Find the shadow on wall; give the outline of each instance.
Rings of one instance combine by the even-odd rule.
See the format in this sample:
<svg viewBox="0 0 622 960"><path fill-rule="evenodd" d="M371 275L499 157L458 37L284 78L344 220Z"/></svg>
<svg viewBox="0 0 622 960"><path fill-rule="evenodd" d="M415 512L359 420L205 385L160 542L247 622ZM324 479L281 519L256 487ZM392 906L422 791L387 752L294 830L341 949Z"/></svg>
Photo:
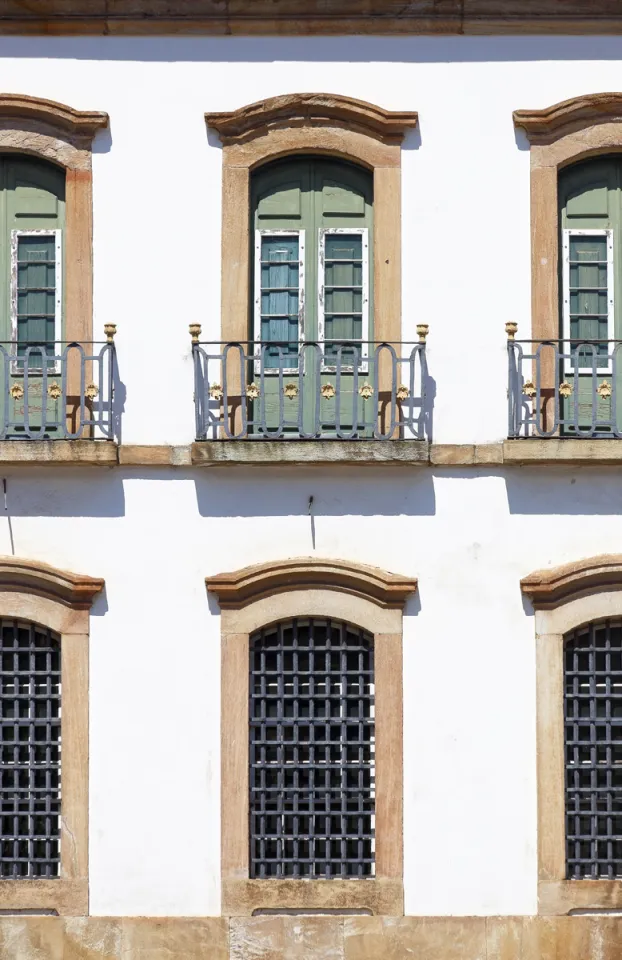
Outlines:
<svg viewBox="0 0 622 960"><path fill-rule="evenodd" d="M581 61L620 60L622 41L617 37L524 36L520 37L432 36L388 37L289 37L285 38L215 37L102 37L5 37L0 40L0 58L30 58L151 62L221 62L234 63L257 62L313 62L408 63Z"/></svg>
<svg viewBox="0 0 622 960"><path fill-rule="evenodd" d="M505 480L510 514L537 515L598 516L622 516L622 471L615 467L595 469L583 466L575 472L567 467L527 468L514 469L506 473Z"/></svg>
<svg viewBox="0 0 622 960"><path fill-rule="evenodd" d="M365 517L378 516L431 516L435 514L435 498L432 472L425 468L402 467L394 468L365 466L357 469L347 467L328 469L316 467L304 471L304 476L294 468L261 467L255 470L250 479L248 472L234 472L229 468L211 468L206 472L194 476L199 514L203 517L255 517L316 515L324 517L352 515Z"/></svg>
<svg viewBox="0 0 622 960"><path fill-rule="evenodd" d="M23 472L18 475L6 471L7 489L7 511L4 510L4 502L0 498L0 520L3 515L11 517L121 517L125 515L125 500L122 478L116 470L85 467L79 472L53 468L44 472Z"/></svg>

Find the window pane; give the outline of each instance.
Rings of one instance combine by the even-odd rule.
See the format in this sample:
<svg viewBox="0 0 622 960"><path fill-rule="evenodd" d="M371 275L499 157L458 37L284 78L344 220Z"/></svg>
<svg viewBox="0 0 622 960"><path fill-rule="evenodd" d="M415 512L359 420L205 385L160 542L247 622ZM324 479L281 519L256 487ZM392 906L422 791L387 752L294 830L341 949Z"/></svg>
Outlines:
<svg viewBox="0 0 622 960"><path fill-rule="evenodd" d="M566 845L567 875L569 879L612 879L622 877L622 622L607 620L580 628L565 637L564 667Z"/></svg>
<svg viewBox="0 0 622 960"><path fill-rule="evenodd" d="M52 236L20 236L17 241L17 334L18 354L23 354L27 346L45 346L52 355L54 351L56 300L56 237ZM37 360L36 356L30 361L36 364Z"/></svg>
<svg viewBox="0 0 622 960"><path fill-rule="evenodd" d="M60 869L60 776L61 654L59 639L41 626L3 619L0 623L0 816L2 832L0 842L0 875L3 879L58 877Z"/></svg>
<svg viewBox="0 0 622 960"><path fill-rule="evenodd" d="M299 318L300 248L298 236L263 236L261 239L260 334L262 343L278 343L280 347L269 348L264 351L266 367L277 367L282 364L287 367L297 366Z"/></svg>
<svg viewBox="0 0 622 960"><path fill-rule="evenodd" d="M571 236L569 242L569 294L570 338L585 339L606 340L608 336L608 283L607 236ZM607 355L607 345L603 343L598 345L595 352L599 355ZM580 351L588 364L594 351Z"/></svg>
<svg viewBox="0 0 622 960"><path fill-rule="evenodd" d="M324 281L324 335L326 340L349 340L360 341L363 334L363 236L359 234L327 234L325 236ZM338 344L329 344L325 348L326 355L336 357L338 353ZM342 350L342 362L351 362L353 352Z"/></svg>
<svg viewBox="0 0 622 960"><path fill-rule="evenodd" d="M250 877L350 878L374 876L374 691L373 638L366 632L335 620L301 619L279 623L252 635L250 649Z"/></svg>

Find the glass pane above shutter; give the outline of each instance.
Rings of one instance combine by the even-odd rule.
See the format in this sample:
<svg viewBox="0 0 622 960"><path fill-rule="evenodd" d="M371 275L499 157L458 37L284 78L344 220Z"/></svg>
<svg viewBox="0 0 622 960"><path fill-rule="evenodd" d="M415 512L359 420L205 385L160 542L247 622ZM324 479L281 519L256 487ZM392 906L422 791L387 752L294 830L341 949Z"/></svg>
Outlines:
<svg viewBox="0 0 622 960"><path fill-rule="evenodd" d="M280 357L285 361L284 366L289 367L297 365L299 330L300 284L300 236L283 236L264 234L261 238L260 265L261 273L260 302L260 338L263 343L278 343L280 348L269 348L265 350L265 366L278 368L281 364Z"/></svg>
<svg viewBox="0 0 622 960"><path fill-rule="evenodd" d="M56 237L52 235L25 235L17 237L17 345L18 355L23 355L28 346L45 346L52 355L54 351L56 312Z"/></svg>
<svg viewBox="0 0 622 960"><path fill-rule="evenodd" d="M363 337L364 284L363 279L363 234L325 233L324 278L324 336L327 341L335 340L360 341ZM327 343L325 348L326 356L338 356L340 345ZM352 361L352 351L341 350L342 361Z"/></svg>
<svg viewBox="0 0 622 960"><path fill-rule="evenodd" d="M570 339L607 340L609 327L609 271L607 245L607 236L592 236L570 235L569 240L569 257L568 261L569 279L568 293L569 298ZM594 351L599 355L607 355L607 343L602 343L582 351L589 362Z"/></svg>

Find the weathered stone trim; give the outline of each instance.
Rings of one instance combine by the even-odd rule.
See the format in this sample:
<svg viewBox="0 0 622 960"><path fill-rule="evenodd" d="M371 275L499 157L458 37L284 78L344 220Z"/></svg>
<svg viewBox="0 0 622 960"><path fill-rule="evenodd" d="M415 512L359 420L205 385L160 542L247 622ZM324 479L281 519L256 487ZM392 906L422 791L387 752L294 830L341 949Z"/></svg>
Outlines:
<svg viewBox="0 0 622 960"><path fill-rule="evenodd" d="M59 570L38 561L6 557L0 559L0 617L31 620L60 634L62 698L61 735L63 744L61 818L61 866L59 878L34 880L0 880L0 910L55 910L61 915L83 915L88 913L88 685L89 612L94 596L103 589L104 580Z"/></svg>
<svg viewBox="0 0 622 960"><path fill-rule="evenodd" d="M386 143L401 143L407 129L417 127L418 113L410 111L389 111L371 103L336 94L300 93L273 97L244 106L234 111L206 113L205 118L207 124L218 132L221 142L226 146L263 136L270 130L303 124L338 127L357 131Z"/></svg>
<svg viewBox="0 0 622 960"><path fill-rule="evenodd" d="M207 578L206 583L225 599L221 612L221 825L222 913L233 916L249 916L258 908L365 909L375 914L403 914L403 854L402 609L407 596L415 590L417 581L356 564L311 558L292 562L292 589L285 588L288 563L259 565L239 572ZM365 628L374 635L376 750L376 878L362 881L303 880L251 881L249 877L248 842L248 672L250 634L261 625L298 616L335 617Z"/></svg>
<svg viewBox="0 0 622 960"><path fill-rule="evenodd" d="M563 643L565 634L582 625L601 618L622 616L622 557L602 556L531 574L521 581L522 591L531 599L535 609L536 665L536 712L538 812L538 913L545 915L567 914L572 910L622 910L622 880L566 880L564 791L565 783L564 757L565 753L563 698Z"/></svg>
<svg viewBox="0 0 622 960"><path fill-rule="evenodd" d="M60 466L91 465L114 466L119 460L117 443L105 441L81 440L16 440L14 441L0 441L0 463L4 465Z"/></svg>
<svg viewBox="0 0 622 960"><path fill-rule="evenodd" d="M329 590L365 598L384 608L403 609L406 599L417 591L417 580L386 572L380 568L339 560L304 557L253 565L230 573L223 573L206 578L207 589L216 595L221 609L239 609L256 601L294 590Z"/></svg>
<svg viewBox="0 0 622 960"><path fill-rule="evenodd" d="M529 598L536 609L554 609L560 605L587 593L597 593L601 591L615 589L622 590L622 555L612 555L608 554L589 558L555 567L534 572L521 580L521 590Z"/></svg>

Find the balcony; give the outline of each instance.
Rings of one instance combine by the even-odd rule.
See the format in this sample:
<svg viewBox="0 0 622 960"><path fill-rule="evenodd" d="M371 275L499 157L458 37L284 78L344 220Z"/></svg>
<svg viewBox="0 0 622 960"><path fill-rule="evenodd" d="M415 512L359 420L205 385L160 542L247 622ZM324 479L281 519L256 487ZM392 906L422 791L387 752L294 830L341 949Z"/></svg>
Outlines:
<svg viewBox="0 0 622 960"><path fill-rule="evenodd" d="M97 343L61 342L24 346L0 342L0 441L112 441L117 434L113 404L116 363L114 336L116 329L114 323L105 326L107 341Z"/></svg>
<svg viewBox="0 0 622 960"><path fill-rule="evenodd" d="M622 369L622 341L594 340L565 340L529 341L515 339L516 324L507 324L508 340L508 388L509 412L508 435L511 440L520 438L609 440L622 438L622 385L618 379Z"/></svg>
<svg viewBox="0 0 622 960"><path fill-rule="evenodd" d="M191 325L195 388L196 440L224 443L233 446L232 441L244 441L254 446L272 441L293 446L296 441L307 444L307 460L311 441L322 441L323 456L333 461L341 456L334 451L328 455L325 442L350 442L360 444L359 452L383 441L425 441L427 436L426 385L427 381L426 344L427 326L419 326L419 342L306 341L301 343L249 342L200 342L200 327Z"/></svg>

